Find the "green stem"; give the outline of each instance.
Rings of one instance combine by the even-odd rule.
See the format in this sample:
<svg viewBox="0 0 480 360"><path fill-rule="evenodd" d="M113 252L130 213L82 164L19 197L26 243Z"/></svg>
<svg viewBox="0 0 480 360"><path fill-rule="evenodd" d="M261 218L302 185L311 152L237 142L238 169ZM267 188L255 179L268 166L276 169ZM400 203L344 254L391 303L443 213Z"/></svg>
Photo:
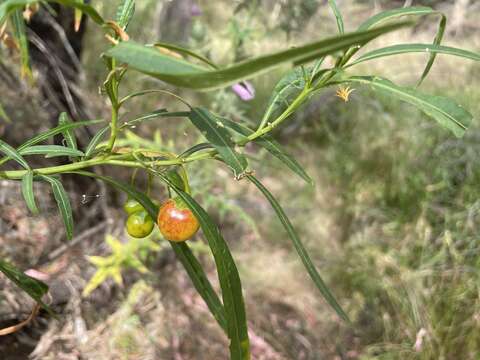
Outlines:
<svg viewBox="0 0 480 360"><path fill-rule="evenodd" d="M107 165L120 166L134 168L145 168L145 166L163 166L180 165L194 161L214 158L217 154L217 150L209 150L211 151L199 153L186 157L177 157L165 160L154 160L141 163L131 158L131 154L114 155L99 157L74 163L56 166L34 169L35 174L47 175L51 175L74 171L97 165ZM238 142L238 146L243 146L247 143L252 141L266 134L271 131L280 124L308 99L307 98L318 88L318 84L316 88L306 86L297 97L283 113L271 123L267 123L265 127L259 129L244 139ZM118 104L115 97L112 101L112 109L111 136L106 149L107 153L112 151L117 133ZM0 178L5 179L21 179L27 172L27 170L11 170L9 171L0 171ZM117 96L116 89L113 95ZM115 83L116 87L119 83Z"/></svg>
<svg viewBox="0 0 480 360"><path fill-rule="evenodd" d="M302 91L297 97L281 115L276 119L272 122L268 123L244 139L238 142L238 145L242 146L251 141L257 138L262 136L271 131L280 124L306 101L313 91L313 89L309 87L305 87Z"/></svg>
<svg viewBox="0 0 480 360"><path fill-rule="evenodd" d="M81 161L74 163L57 166L33 169L35 174L47 175L51 175L74 171L98 165L109 165L136 168L144 168L144 164L141 164L135 161L122 160L120 155L115 157L110 157L94 158L89 160ZM166 160L157 160L145 162L145 165L152 166L164 166L179 165L194 161L208 159L212 158L216 155L216 151L211 151L200 154L196 154L185 158L178 158ZM21 179L29 170L11 170L9 171L0 171L0 179L16 180Z"/></svg>
<svg viewBox="0 0 480 360"><path fill-rule="evenodd" d="M118 118L118 110L116 106L112 103L112 115L110 124L111 132L108 144L107 143L106 152L111 153L113 149L116 140L118 128L117 126Z"/></svg>

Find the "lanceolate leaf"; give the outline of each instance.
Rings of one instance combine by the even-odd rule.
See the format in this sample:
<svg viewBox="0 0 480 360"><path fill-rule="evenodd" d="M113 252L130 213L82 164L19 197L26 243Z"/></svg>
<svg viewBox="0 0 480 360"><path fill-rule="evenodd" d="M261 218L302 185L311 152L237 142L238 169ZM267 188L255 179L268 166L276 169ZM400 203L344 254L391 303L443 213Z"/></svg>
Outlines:
<svg viewBox="0 0 480 360"><path fill-rule="evenodd" d="M324 298L343 320L350 322L348 317L336 300L328 288L313 264L307 251L301 242L293 226L284 211L273 196L263 185L260 181L253 176L249 175L248 179L260 190L270 203L272 207L275 211L279 219L286 230L297 252L310 276L321 293Z"/></svg>
<svg viewBox="0 0 480 360"><path fill-rule="evenodd" d="M438 30L433 42L433 45L440 45L445 31L447 19L445 15L440 13L441 17L439 24ZM433 51L430 55L429 60L425 68L417 85L418 86L421 84L428 74L435 60L437 53Z"/></svg>
<svg viewBox="0 0 480 360"><path fill-rule="evenodd" d="M439 124L453 132L457 137L461 137L469 125L473 117L470 113L450 99L442 97L423 94L415 89L397 86L388 80L377 77L361 76L355 76L344 80L343 82L355 82L371 86L373 89L385 92L399 99L409 103L417 107L427 115L436 120Z"/></svg>
<svg viewBox="0 0 480 360"><path fill-rule="evenodd" d="M65 140L68 147L73 149L77 149L77 143L73 129L67 129L69 130L65 130L62 132ZM60 126L72 123L67 113L66 112L62 112L59 117L59 121L58 122L59 126Z"/></svg>
<svg viewBox="0 0 480 360"><path fill-rule="evenodd" d="M364 54L348 65L351 66L363 62L383 57L408 53L437 53L450 55L464 58L476 61L480 61L480 54L478 53L452 47L428 44L403 44L399 45L396 45L374 50Z"/></svg>
<svg viewBox="0 0 480 360"><path fill-rule="evenodd" d="M97 124L104 121L102 120L92 120L88 121L81 121L58 126L54 128L39 134L32 138L28 140L17 148L21 150L27 147L37 144L46 140L65 131L81 127L86 126Z"/></svg>
<svg viewBox="0 0 480 360"><path fill-rule="evenodd" d="M282 77L274 88L265 112L261 122L264 126L268 121L272 121L285 110L296 97L301 93L305 86L308 79L305 79L305 75L304 71L309 75L312 69L304 69L303 72L301 67L295 67Z"/></svg>
<svg viewBox="0 0 480 360"><path fill-rule="evenodd" d="M227 323L225 310L219 298L208 279L200 264L191 251L186 243L179 243L169 242L178 258L182 263L186 270L195 287L204 300L213 315L221 327L227 332ZM115 180L112 178L85 171L71 172L77 174L84 176L95 178L105 182L119 190L125 192L130 197L138 201L146 210L152 218L156 219L158 214L158 207L144 194L138 191L128 184Z"/></svg>
<svg viewBox="0 0 480 360"><path fill-rule="evenodd" d="M202 133L205 137L216 149L221 157L225 162L234 172L235 178L239 179L243 177L247 170L248 163L244 155L240 154L234 149L235 145L231 139L231 134L225 129L223 124L219 121L217 117L204 108L192 108L189 118L192 122Z"/></svg>
<svg viewBox="0 0 480 360"><path fill-rule="evenodd" d="M311 185L313 185L313 181L300 164L282 148L282 146L269 135L264 135L252 141L263 147L270 153L281 161L287 166L294 172L304 180ZM249 136L255 132L249 128L245 126L228 119L222 118L218 118L226 127L231 129L236 132L244 136Z"/></svg>
<svg viewBox="0 0 480 360"><path fill-rule="evenodd" d="M73 123L65 124L67 125L58 126L45 132L39 134L32 138L28 140L17 148L18 151L30 146L37 144L46 140L56 135L61 133L66 130L96 124L104 121L102 120L92 120L90 121L82 121ZM0 160L0 165L8 161L9 157L7 157Z"/></svg>
<svg viewBox="0 0 480 360"><path fill-rule="evenodd" d="M72 211L68 195L62 185L60 181L56 178L51 176L43 175L38 176L51 184L52 190L59 209L60 214L64 223L67 239L71 240L73 236L73 218Z"/></svg>
<svg viewBox="0 0 480 360"><path fill-rule="evenodd" d="M214 257L217 268L227 320L228 335L230 339L230 353L231 359L250 359L249 342L245 309L240 278L233 258L228 247L219 230L210 217L205 211L191 196L184 192L163 176L162 179L170 186L174 188L178 196L183 200L200 222L201 227L211 249Z"/></svg>
<svg viewBox="0 0 480 360"><path fill-rule="evenodd" d="M30 58L28 42L26 31L25 21L23 18L22 12L20 10L16 10L12 15L12 19L14 34L19 44L21 60L21 73L22 77L28 77L31 81L33 77L30 63Z"/></svg>
<svg viewBox="0 0 480 360"><path fill-rule="evenodd" d="M24 291L33 299L38 303L46 310L50 313L53 314L49 307L41 300L43 296L48 292L48 286L44 283L25 274L7 261L0 259L0 271L8 278Z"/></svg>
<svg viewBox="0 0 480 360"><path fill-rule="evenodd" d="M336 19L338 29L340 34L343 34L344 32L344 27L343 18L337 5L335 0L328 0L328 2L333 12Z"/></svg>
<svg viewBox="0 0 480 360"><path fill-rule="evenodd" d="M97 146L101 141L104 135L109 131L110 127L111 126L107 126L98 131L93 137L87 146L85 150L85 157L87 157L87 158L92 155Z"/></svg>
<svg viewBox="0 0 480 360"><path fill-rule="evenodd" d="M415 6L413 7L408 7L393 9L378 13L361 24L358 30L361 31L369 29L390 20L397 19L404 16L422 16L434 14L441 16L437 33L433 42L433 45L440 45L442 40L446 25L446 18L443 14L428 7ZM429 59L419 82L419 85L428 74L432 66L436 56L436 53L431 53Z"/></svg>
<svg viewBox="0 0 480 360"><path fill-rule="evenodd" d="M104 23L103 19L94 8L89 5L81 3L76 0L44 0L48 2L58 3L62 5L73 7L80 10L84 13L88 15L93 21L100 25ZM11 13L17 9L23 8L27 5L38 3L38 0L7 0L0 4L0 26Z"/></svg>
<svg viewBox="0 0 480 360"><path fill-rule="evenodd" d="M14 160L21 165L26 169L30 169L30 168L28 164L18 152L8 144L1 140L0 141L0 152L4 154L9 158L13 159Z"/></svg>
<svg viewBox="0 0 480 360"><path fill-rule="evenodd" d="M244 61L222 69L212 70L163 54L153 47L147 47L131 41L120 43L108 51L107 55L127 64L132 68L157 78L173 85L195 89L211 89L229 85L269 70L283 63L292 63L306 59L319 58L348 48L354 45L362 45L383 34L397 29L410 23L403 22L388 25L363 32L358 32L341 35L294 48Z"/></svg>
<svg viewBox="0 0 480 360"><path fill-rule="evenodd" d="M134 14L135 10L135 0L122 0L122 1L119 6L117 12L117 18L116 20L118 24L122 29L126 30L130 21Z"/></svg>
<svg viewBox="0 0 480 360"><path fill-rule="evenodd" d="M214 148L212 144L208 143L201 143L195 145L190 148L189 148L183 152L178 156L183 158L193 154L199 151L207 149L212 149Z"/></svg>
<svg viewBox="0 0 480 360"><path fill-rule="evenodd" d="M34 146L27 147L20 150L19 153L22 155L46 155L47 158L61 156L79 157L84 156L83 152L79 150L67 147L55 145L32 145Z"/></svg>
<svg viewBox="0 0 480 360"><path fill-rule="evenodd" d="M33 178L34 176L32 171L28 171L22 178L22 193L28 208L32 213L33 214L38 214L39 212L35 201L33 185Z"/></svg>
<svg viewBox="0 0 480 360"><path fill-rule="evenodd" d="M359 26L358 30L361 31L367 30L373 27L381 24L387 21L396 19L403 16L422 16L431 14L437 12L430 7L418 6L411 7L399 8L384 11L376 14L368 19Z"/></svg>

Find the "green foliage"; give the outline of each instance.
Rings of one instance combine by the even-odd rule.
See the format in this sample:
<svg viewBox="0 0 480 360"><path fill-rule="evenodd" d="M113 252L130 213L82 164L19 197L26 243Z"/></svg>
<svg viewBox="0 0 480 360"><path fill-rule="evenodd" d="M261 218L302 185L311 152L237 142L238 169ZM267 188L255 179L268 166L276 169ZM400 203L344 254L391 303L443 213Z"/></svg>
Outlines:
<svg viewBox="0 0 480 360"><path fill-rule="evenodd" d="M53 314L48 306L42 301L42 297L48 292L48 286L42 282L38 280L24 274L24 273L8 262L0 258L0 271L19 287L23 290L33 299L45 309Z"/></svg>
<svg viewBox="0 0 480 360"><path fill-rule="evenodd" d="M45 175L39 175L40 178L46 181L51 185L55 200L56 200L59 210L61 216L65 227L67 239L73 239L73 227L74 227L72 211L69 198L67 193L64 188L61 182L56 178L51 176Z"/></svg>
<svg viewBox="0 0 480 360"><path fill-rule="evenodd" d="M235 150L235 145L230 136L230 134L224 127L223 123L216 119L214 115L204 108L193 108L190 114L189 118L192 122L202 133L205 137L215 148L222 159L232 170L236 179L241 179L247 172L248 163L244 155Z"/></svg>
<svg viewBox="0 0 480 360"><path fill-rule="evenodd" d="M463 136L473 117L470 113L454 102L447 98L436 96L425 95L414 89L407 88L398 86L387 80L377 77L349 77L348 82L356 82L368 85L377 90L393 94L396 98L409 103L417 107L426 114L434 119L442 126L450 130L458 137Z"/></svg>
<svg viewBox="0 0 480 360"><path fill-rule="evenodd" d="M134 187L109 177L85 171L89 167L100 165L122 166L144 171L150 180L156 178L175 192L198 219L216 266L221 293L221 301L200 263L187 243L169 243L213 315L230 340L230 358L235 359L250 359L250 351L246 313L239 273L228 245L215 222L191 194L186 165L201 160L214 160L233 171L236 181L247 177L267 199L289 236L305 268L323 297L342 319L349 323L349 316L341 307L320 275L287 215L273 196L253 174L256 157L243 149L247 144L254 143L265 149L309 184L313 184L312 179L300 164L279 145L272 136L274 129L284 124L315 95L332 85L359 83L388 94L393 98L407 102L431 117L458 137L463 136L473 116L453 101L445 97L427 95L413 88L399 86L387 79L346 73L352 65L387 56L410 53L430 53L429 60L419 80L419 85L429 73L437 54L447 54L478 61L480 56L473 52L441 45L446 25L446 16L427 7L409 7L382 12L365 21L356 32L344 33L343 17L335 1L328 1L336 19L339 35L300 46L240 61L225 67L216 65L205 56L175 44L157 43L153 45L143 45L127 38L122 32L128 27L135 10L135 1L122 0L116 12L116 22L106 21L91 6L76 0L50 0L76 9L77 23L80 13L88 16L106 32L117 31L111 39L113 47L105 48L103 54L107 75L101 87L101 95L106 95L111 105L111 119L108 126L103 126L90 140L84 152L78 149L74 129L95 124L102 121L72 122L64 112L60 116L58 126L32 138L16 148L0 140L0 150L5 156L0 162L0 167L12 159L25 169L0 171L0 179L22 180L22 192L28 207L33 213L38 212L33 191L34 180L43 180L51 185L69 240L73 235L73 221L70 201L58 175L67 173L95 178L125 193L140 204L152 220L157 218L158 206L146 195ZM126 73L135 70L171 85L196 90L206 90L224 87L261 74L285 64L294 66L276 85L260 121L246 121L242 111L235 109L219 117L210 109L191 105L179 95L163 89L138 90L120 97L120 88ZM106 240L112 249L112 255L103 258L93 256L89 259L98 269L83 292L87 295L109 276L121 284L121 268L132 267L141 272L147 271L143 263L145 254L160 249L150 238L123 243L108 236ZM372 51L352 60L356 53L371 40L413 23L406 21L380 25L404 16L419 16L440 15L439 27L432 45L416 44L393 45ZM180 151L170 143L163 144L160 131L156 131L153 140L143 138L130 131L138 125L159 118L173 118L188 119L200 132L204 142L197 144L190 142ZM140 115L132 116L124 112L125 103L144 95L162 95L188 106L189 111L147 110ZM28 67L28 50L23 20L20 16L22 7L35 3L30 0L8 0L0 4L0 25L11 15L21 47L23 71ZM29 282L15 269L2 262L0 269L38 300L46 291L44 286ZM32 169L22 156L39 154L49 156L68 156L70 161L64 164ZM251 30L240 28L234 18L231 22L235 56L234 62L244 58L244 44ZM409 191L399 194L389 189L388 203L421 207ZM61 133L65 140L65 146L40 144ZM251 17L257 5L244 2L237 9L238 13L245 7ZM217 105L221 110L226 91L220 90ZM340 180L354 187L356 183L347 175ZM333 57L331 68L325 60L326 56ZM349 93L345 87L340 92Z"/></svg>
<svg viewBox="0 0 480 360"><path fill-rule="evenodd" d="M0 141L0 152L1 152L8 157L11 158L21 165L26 169L30 169L28 164L18 151L12 147L8 144L1 140Z"/></svg>
<svg viewBox="0 0 480 360"><path fill-rule="evenodd" d="M22 181L22 193L28 208L31 212L35 215L39 213L39 211L36 204L34 195L33 182L34 176L33 171L29 171L23 176Z"/></svg>
<svg viewBox="0 0 480 360"><path fill-rule="evenodd" d="M117 10L117 17L116 19L118 24L122 29L126 30L135 12L135 1L133 0L122 0Z"/></svg>
<svg viewBox="0 0 480 360"><path fill-rule="evenodd" d="M57 145L34 145L20 149L18 153L23 156L26 155L45 155L46 158L61 156L80 157L84 156L84 153L74 148L61 146Z"/></svg>
<svg viewBox="0 0 480 360"><path fill-rule="evenodd" d="M326 300L343 320L350 322L348 316L338 303L330 291L313 264L313 263L309 256L307 251L301 242L296 232L287 216L276 200L268 190L264 187L262 183L253 176L249 174L248 179L260 190L270 203L274 209L279 219L286 230L295 248L305 267L318 289Z"/></svg>
<svg viewBox="0 0 480 360"><path fill-rule="evenodd" d="M77 149L77 143L73 129L69 128L71 129L64 130L62 133L67 147L71 149ZM58 124L59 126L71 124L72 122L67 113L63 112L62 112L59 117Z"/></svg>
<svg viewBox="0 0 480 360"><path fill-rule="evenodd" d="M132 68L176 86L186 87L193 89L212 89L228 85L243 79L257 75L281 64L295 62L336 53L337 51L347 49L353 45L364 44L381 35L398 29L409 24L404 22L383 26L370 30L333 37L306 45L282 51L271 55L267 55L253 59L244 61L226 68L217 70L211 70L161 53L154 48L141 45L131 41L120 43L108 51L107 54L119 61L127 64Z"/></svg>

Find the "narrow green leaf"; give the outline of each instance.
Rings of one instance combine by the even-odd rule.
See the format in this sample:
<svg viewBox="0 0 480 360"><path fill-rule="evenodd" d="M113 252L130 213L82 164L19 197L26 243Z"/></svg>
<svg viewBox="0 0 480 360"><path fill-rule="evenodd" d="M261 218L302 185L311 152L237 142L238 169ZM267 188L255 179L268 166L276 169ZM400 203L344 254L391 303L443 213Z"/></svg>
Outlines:
<svg viewBox="0 0 480 360"><path fill-rule="evenodd" d="M407 7L388 10L377 14L373 16L363 23L362 23L358 29L360 31L366 30L390 20L405 16L424 16L433 14L441 17L436 35L432 45L440 45L442 40L446 25L446 17L441 13L429 7L417 6L413 7ZM436 53L431 53L427 64L424 70L420 80L417 86L421 84L421 83L428 74L432 66L436 56ZM353 53L357 51L356 49Z"/></svg>
<svg viewBox="0 0 480 360"><path fill-rule="evenodd" d="M435 96L423 94L415 89L397 86L390 81L379 77L361 76L354 76L341 81L344 82L355 82L371 86L373 89L385 92L397 98L415 106L438 122L442 126L451 131L458 137L463 136L472 119L472 115L459 105L452 100L444 97Z"/></svg>
<svg viewBox="0 0 480 360"><path fill-rule="evenodd" d="M77 143L75 135L73 129L69 129L62 132L63 135L65 140L68 147L73 149L77 149ZM72 122L67 113L63 112L59 115L58 124L60 126L72 123Z"/></svg>
<svg viewBox="0 0 480 360"><path fill-rule="evenodd" d="M441 17L439 24L438 30L433 42L433 45L440 45L445 31L447 19L445 15L440 13ZM437 53L433 52L430 55L429 60L425 68L417 85L417 87L421 84L428 74L435 60Z"/></svg>
<svg viewBox="0 0 480 360"><path fill-rule="evenodd" d="M25 23L21 10L15 10L12 15L12 22L14 31L14 35L17 40L19 44L21 61L21 76L33 80L32 69L31 70L29 49Z"/></svg>
<svg viewBox="0 0 480 360"><path fill-rule="evenodd" d="M179 157L183 158L191 155L195 153L196 152L207 149L211 149L214 148L212 144L208 143L202 143L194 145L190 148L189 148L180 154Z"/></svg>
<svg viewBox="0 0 480 360"><path fill-rule="evenodd" d="M14 160L21 165L26 169L30 169L29 165L17 151L7 143L0 139L0 152L4 154L9 158L10 158Z"/></svg>
<svg viewBox="0 0 480 360"><path fill-rule="evenodd" d="M432 14L437 12L430 7L420 6L412 6L414 7L397 8L384 11L376 14L368 19L359 26L358 30L361 31L367 30L373 27L381 24L387 21L391 20L396 19L403 16L422 16Z"/></svg>
<svg viewBox="0 0 480 360"><path fill-rule="evenodd" d="M100 25L105 24L103 19L94 8L89 5L77 2L77 0L45 0L43 1L58 3L62 5L67 6L73 7L80 10L84 13L88 15L93 21ZM0 25L3 24L7 17L15 10L23 8L28 5L38 3L38 0L7 0L0 4Z"/></svg>
<svg viewBox="0 0 480 360"><path fill-rule="evenodd" d="M308 79L305 79L304 70L309 74L311 73L311 69L304 69L303 72L301 67L295 67L284 75L275 86L271 95L265 112L261 122L262 127L270 121L272 121L284 111L285 111L293 100L301 93L305 86Z"/></svg>
<svg viewBox="0 0 480 360"><path fill-rule="evenodd" d="M328 0L329 5L333 12L336 19L337 25L338 30L340 34L343 34L344 32L344 25L343 18L339 9L337 5L335 0Z"/></svg>
<svg viewBox="0 0 480 360"><path fill-rule="evenodd" d="M30 211L35 215L39 213L38 208L35 201L33 186L33 171L28 171L22 178L22 193L27 206Z"/></svg>
<svg viewBox="0 0 480 360"><path fill-rule="evenodd" d="M133 126L139 123L143 122L147 120L152 120L161 117L184 117L188 116L189 112L169 112L165 109L159 109L140 116L131 120L129 120L120 126L119 129L122 129L126 127Z"/></svg>
<svg viewBox="0 0 480 360"><path fill-rule="evenodd" d="M362 32L344 34L290 49L244 61L223 69L213 70L179 59L163 54L154 48L141 45L132 41L122 42L107 51L107 55L127 64L132 68L173 85L195 89L211 89L229 85L267 71L283 63L292 63L306 59L318 58L344 50L354 45L362 45L379 36L410 24L406 21L401 23L391 24Z"/></svg>
<svg viewBox="0 0 480 360"><path fill-rule="evenodd" d="M389 56L408 53L436 53L445 54L464 58L476 61L480 61L480 54L478 53L452 47L428 44L403 44L399 45L395 45L374 50L364 54L347 66L352 66L362 62L368 61L379 58Z"/></svg>
<svg viewBox="0 0 480 360"><path fill-rule="evenodd" d="M231 138L231 134L225 129L223 124L219 121L218 117L211 113L206 108L192 108L189 118L196 127L201 131L204 136L215 148L218 151L219 155L232 170L236 179L241 179L247 173L248 162L244 155L239 153L235 149L235 145Z"/></svg>
<svg viewBox="0 0 480 360"><path fill-rule="evenodd" d="M95 150L97 146L101 141L104 135L110 130L110 125L99 130L92 138L85 150L85 157L87 158L91 156Z"/></svg>
<svg viewBox="0 0 480 360"><path fill-rule="evenodd" d="M170 181L166 178L162 176L162 180L175 189L177 194L191 210L198 220L212 252L217 268L218 276L222 292L222 296L227 319L228 333L230 340L230 355L231 359L250 359L249 340L245 309L240 278L233 258L229 249L218 228L204 209L189 195L177 187Z"/></svg>
<svg viewBox="0 0 480 360"><path fill-rule="evenodd" d="M32 138L28 140L17 148L18 151L30 146L37 144L63 132L63 131L80 127L85 126L91 125L103 122L103 120L92 120L90 121L82 121L68 124L56 127L45 132L39 134ZM4 163L9 160L8 156L0 160L0 165Z"/></svg>
<svg viewBox="0 0 480 360"><path fill-rule="evenodd" d="M213 315L221 327L227 332L227 323L225 310L219 298L208 279L199 262L195 257L186 243L179 243L169 242L178 258L182 263L196 289L202 297ZM112 178L85 171L77 171L72 173L94 178L101 180L121 191L126 193L130 197L138 201L146 210L152 218L156 219L158 214L158 207L144 194L138 191L128 184L115 180Z"/></svg>
<svg viewBox="0 0 480 360"><path fill-rule="evenodd" d="M134 14L135 10L135 0L122 0L117 10L117 12L116 21L120 27L124 30L126 30Z"/></svg>
<svg viewBox="0 0 480 360"><path fill-rule="evenodd" d="M78 157L85 156L83 152L79 150L67 147L55 145L34 145L29 147L24 148L18 151L20 155L46 155L47 158L62 156Z"/></svg>
<svg viewBox="0 0 480 360"><path fill-rule="evenodd" d="M61 182L56 178L51 176L43 175L37 175L42 179L50 183L51 185L55 200L56 200L59 210L61 216L65 227L67 238L70 241L73 237L73 226L74 228L72 211L69 198Z"/></svg>
<svg viewBox="0 0 480 360"><path fill-rule="evenodd" d="M299 176L309 184L313 186L314 183L312 179L305 171L301 165L291 156L286 152L278 142L274 140L272 136L266 134L252 141L261 146L291 169L295 173ZM252 129L228 119L224 118L217 119L222 122L225 126L242 135L247 137L255 132Z"/></svg>
<svg viewBox="0 0 480 360"><path fill-rule="evenodd" d="M347 315L338 303L328 288L313 264L307 251L301 242L294 228L287 216L279 204L273 196L256 177L249 175L248 179L260 190L270 203L272 207L275 211L279 219L286 230L295 248L307 271L322 295L328 303L344 321L350 322L350 321Z"/></svg>
<svg viewBox="0 0 480 360"><path fill-rule="evenodd" d="M60 125L56 127L39 134L32 138L28 140L17 148L21 150L27 147L37 144L63 132L69 130L81 127L86 126L97 124L102 122L105 120L92 120L88 121L82 121Z"/></svg>
<svg viewBox="0 0 480 360"><path fill-rule="evenodd" d="M49 307L42 301L42 297L48 292L48 286L44 283L25 274L10 263L0 258L0 271L5 274L5 276L13 282L24 291L33 299L38 303L46 310L51 314L54 314Z"/></svg>

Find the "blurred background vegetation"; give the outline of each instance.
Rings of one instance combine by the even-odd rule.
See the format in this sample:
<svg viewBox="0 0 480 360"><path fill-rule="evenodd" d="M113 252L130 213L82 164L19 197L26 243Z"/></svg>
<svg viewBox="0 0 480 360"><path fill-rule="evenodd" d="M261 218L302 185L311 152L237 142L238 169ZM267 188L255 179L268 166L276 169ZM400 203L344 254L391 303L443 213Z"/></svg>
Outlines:
<svg viewBox="0 0 480 360"><path fill-rule="evenodd" d="M301 163L316 182L313 189L257 148L248 149L255 171L284 206L330 288L355 324L351 328L342 323L319 296L267 202L248 184L234 181L228 172L206 161L188 166L194 196L217 219L237 261L245 290L254 359L478 359L480 355L480 236L480 127L475 120L463 139L457 139L410 106L364 88L356 88L347 104L336 97L333 88L319 95L274 134ZM29 218L15 185L2 183L0 202L2 208L0 253L20 265L42 269L66 294L58 306L62 313L58 321L43 316L29 329L0 340L6 359L24 359L32 350L34 359L227 359L226 340L169 249L149 240L132 246L123 228L121 205L125 199L96 184L76 184L73 179L69 190L76 206L77 232L86 236L65 249L63 239L56 234L59 222L48 196L42 203L47 215L40 219ZM140 0L128 32L136 41L150 43L160 40L182 44L223 64L336 34L336 24L325 0L175 1ZM467 0L381 1L338 1L348 30L353 31L365 18L383 9L407 5L428 5L447 13L449 20L444 44L480 51L480 2ZM231 89L202 93L173 89L192 103L236 119L258 124L273 87L287 69L282 68L249 81L255 89L255 99L244 101ZM480 113L479 64L440 55L422 87L425 92L450 96L476 116ZM50 127L50 114L40 100L39 89L17 79L18 90L1 84L2 102L11 121L0 121L0 135L18 144L31 132ZM96 118L109 118L107 101L97 90L106 74L98 55L109 45L93 23L86 24L77 89L89 114ZM145 141L180 152L200 140L192 125L181 119L159 119L129 130L122 143L140 147ZM423 54L385 58L354 69L359 74L384 75L401 84L415 84L427 59ZM403 42L432 42L439 19L431 17L420 20L415 28L399 31L371 43L367 49ZM182 106L163 96L153 95L133 101L123 115L124 120L159 108L178 109ZM83 298L80 294L100 265L87 256L102 256L110 259L109 276L97 276L96 289ZM162 86L141 74L128 74L122 92ZM209 269L212 281L216 283L213 263L200 235L191 244ZM116 8L111 1L90 1L107 18L113 18ZM4 76L17 76L14 57L4 63ZM12 310L2 301L2 320L9 321ZM159 183L153 194L160 201L167 195ZM131 175L114 169L106 171L126 180ZM1 293L7 303L18 301ZM150 238L160 240L158 232Z"/></svg>

